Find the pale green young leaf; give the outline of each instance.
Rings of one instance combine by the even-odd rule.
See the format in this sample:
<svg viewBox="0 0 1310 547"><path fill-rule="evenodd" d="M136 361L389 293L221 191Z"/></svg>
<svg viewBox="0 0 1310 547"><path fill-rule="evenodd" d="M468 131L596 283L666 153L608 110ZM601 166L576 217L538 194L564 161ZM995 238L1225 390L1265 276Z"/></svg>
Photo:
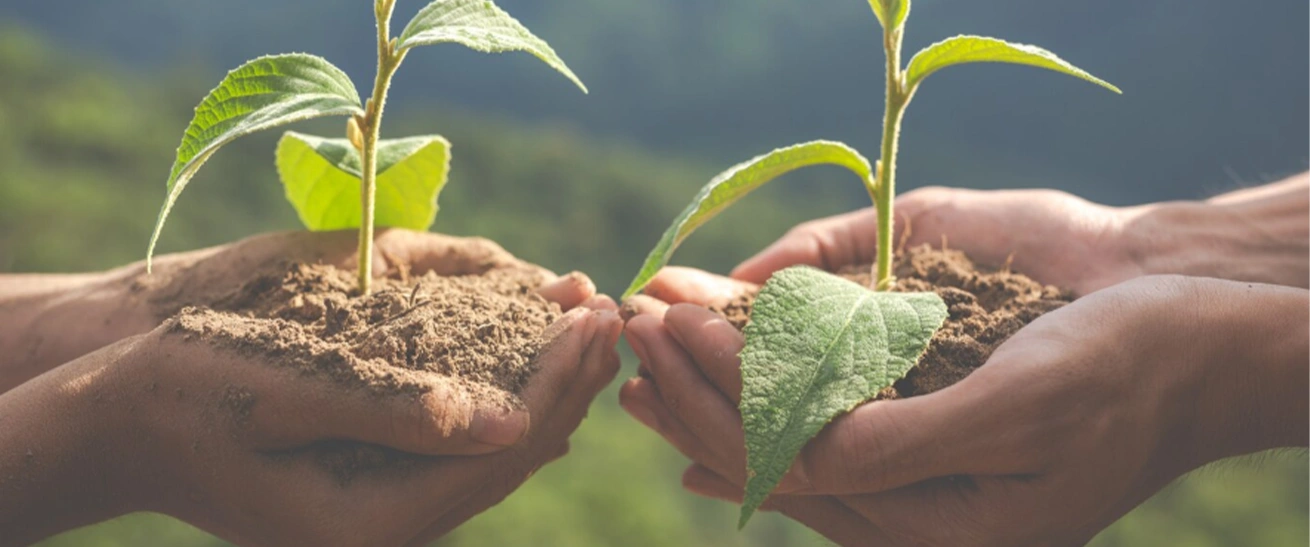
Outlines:
<svg viewBox="0 0 1310 547"><path fill-rule="evenodd" d="M947 316L947 307L936 293L875 292L863 286L816 269L802 266L779 271L766 283L755 302L750 321L745 330L746 344L741 353L742 395L740 403L747 451L747 483L738 526L743 526L784 475L804 446L831 420L868 400L903 377L916 363Z"/></svg>
<svg viewBox="0 0 1310 547"><path fill-rule="evenodd" d="M315 231L357 228L361 222L361 156L347 139L329 139L288 131L279 142L276 155L277 168L288 198L306 227ZM447 180L450 157L450 143L440 136L420 136L378 142L378 170L375 206L375 225L425 230L431 226L439 209L437 199Z"/></svg>
<svg viewBox="0 0 1310 547"><path fill-rule="evenodd" d="M869 0L869 3L878 19L884 28L894 29L902 27L908 16L910 10L911 0Z"/></svg>
<svg viewBox="0 0 1310 547"><path fill-rule="evenodd" d="M1063 60L1051 52L1036 46L1010 43L999 39L976 36L956 36L929 46L915 55L906 69L906 88L913 91L925 77L943 68L957 64L987 62L1018 64L1034 66L1070 75L1104 87L1116 93L1123 93L1120 89Z"/></svg>
<svg viewBox="0 0 1310 547"><path fill-rule="evenodd" d="M533 55L571 80L586 93L588 89L547 43L533 34L518 21L489 0L435 0L421 10L407 26L398 38L397 50L403 51L419 46L450 42L461 44L478 51L493 53L513 51L523 51Z"/></svg>
<svg viewBox="0 0 1310 547"><path fill-rule="evenodd" d="M346 74L322 58L306 54L284 54L257 58L229 72L220 84L210 92L195 110L195 116L185 132L167 182L167 196L159 214L148 248L147 265L149 270L154 249L165 221L176 200L197 171L222 145L247 134L294 122L322 116L363 114L359 94Z"/></svg>
<svg viewBox="0 0 1310 547"><path fill-rule="evenodd" d="M845 167L858 175L865 184L872 185L872 169L868 160L855 150L842 143L830 141L813 141L776 150L739 164L720 174L703 187L691 203L675 220L648 256L640 271L623 296L624 300L642 290L669 260L676 249L692 232L747 194L779 176L806 166L829 164Z"/></svg>

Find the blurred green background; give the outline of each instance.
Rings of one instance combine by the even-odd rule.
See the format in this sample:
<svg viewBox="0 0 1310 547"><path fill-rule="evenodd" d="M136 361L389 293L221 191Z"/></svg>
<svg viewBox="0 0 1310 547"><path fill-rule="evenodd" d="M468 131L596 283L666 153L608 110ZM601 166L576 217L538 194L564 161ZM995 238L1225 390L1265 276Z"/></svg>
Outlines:
<svg viewBox="0 0 1310 547"><path fill-rule="evenodd" d="M838 138L868 151L876 148L882 86L877 26L865 2L796 0L503 0L499 3L552 44L594 91L587 97L525 55L485 57L452 46L418 51L402 71L384 132L389 136L439 132L455 143L453 171L435 231L492 237L514 253L558 271L585 270L608 292L619 292L668 221L706 180L729 165L770 148L812 138ZM979 33L1044 45L1127 91L1121 98L1074 80L1016 67L963 68L934 77L910 111L904 145L902 187L943 184L980 188L1052 186L1111 204L1194 198L1304 170L1307 163L1307 3L1302 0L1244 3L1239 10L1223 0L975 1L917 0L910 23L909 50L956 33ZM0 272L98 270L141 259L174 149L196 101L230 68L262 52L307 51L325 55L351 73L366 94L373 66L368 0L228 0L203 4L162 0L2 0L0 4ZM613 389L602 397L574 438L572 455L542 471L510 499L441 540L443 545L812 545L822 539L780 517L757 518L743 535L735 531L735 507L694 498L678 488L683 458L619 411ZM1307 545L1310 486L1305 452L1299 451L1221 463L1176 483L1098 537L1096 545ZM238 141L212 159L176 207L160 246L164 253L214 245L264 231L298 228L272 167L275 132ZM864 206L868 197L841 172L818 169L765 189L709 225L680 252L677 261L723 272L800 221ZM134 515L50 538L49 546L219 545L223 543L166 516ZM342 125L333 121L296 128L336 136ZM422 7L418 0L399 0L398 21Z"/></svg>

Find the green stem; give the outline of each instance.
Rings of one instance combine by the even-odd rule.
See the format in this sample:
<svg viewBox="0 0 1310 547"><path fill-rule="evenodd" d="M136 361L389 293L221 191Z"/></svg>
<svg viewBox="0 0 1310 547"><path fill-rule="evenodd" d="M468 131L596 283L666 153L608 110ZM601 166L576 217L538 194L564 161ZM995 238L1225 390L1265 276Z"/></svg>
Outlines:
<svg viewBox="0 0 1310 547"><path fill-rule="evenodd" d="M377 145L380 134L381 121L391 79L403 60L405 52L397 52L389 31L391 17L394 7L394 0L379 0L375 5L378 35L378 67L373 93L366 106L365 115L360 124L362 132L361 169L361 202L362 210L358 248L358 288L361 294L368 294L371 289L377 165Z"/></svg>
<svg viewBox="0 0 1310 547"><path fill-rule="evenodd" d="M888 290L894 286L895 278L891 275L894 249L894 208L896 157L898 152L900 128L905 108L912 95L904 89L903 74L900 65L902 42L902 28L884 29L884 46L886 51L887 83L881 158L876 174L877 179L873 191L873 198L878 215L877 261L874 276L876 290Z"/></svg>

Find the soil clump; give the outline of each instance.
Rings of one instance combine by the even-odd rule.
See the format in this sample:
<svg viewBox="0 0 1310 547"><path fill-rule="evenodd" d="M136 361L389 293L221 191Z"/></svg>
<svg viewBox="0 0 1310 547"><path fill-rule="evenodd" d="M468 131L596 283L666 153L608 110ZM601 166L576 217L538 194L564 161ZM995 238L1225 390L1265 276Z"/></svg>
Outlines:
<svg viewBox="0 0 1310 547"><path fill-rule="evenodd" d="M976 265L960 251L922 245L902 252L896 257L893 273L897 279L896 291L909 292L934 291L947 303L949 315L942 328L933 336L925 353L905 377L880 393L876 399L896 399L934 392L956 383L984 364L994 350L1017 331L1043 314L1059 308L1073 300L1072 292L1040 283L1006 268L984 268ZM726 305L710 308L741 329L747 324L757 292L742 294ZM841 268L838 275L866 286L872 282L871 265Z"/></svg>

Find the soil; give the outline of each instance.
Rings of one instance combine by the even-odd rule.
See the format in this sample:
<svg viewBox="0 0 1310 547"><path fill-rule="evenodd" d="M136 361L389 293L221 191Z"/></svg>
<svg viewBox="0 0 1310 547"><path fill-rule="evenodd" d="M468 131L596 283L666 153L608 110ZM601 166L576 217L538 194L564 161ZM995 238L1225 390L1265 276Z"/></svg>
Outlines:
<svg viewBox="0 0 1310 547"><path fill-rule="evenodd" d="M895 399L930 393L952 385L983 365L997 347L1017 331L1043 314L1059 308L1073 300L1072 292L1037 282L1006 267L996 268L979 267L960 251L934 248L924 244L897 254L893 272L897 279L896 290L904 292L936 291L947 304L949 315L943 327L933 336L925 353L905 377L880 393L876 399ZM752 292L739 296L727 305L711 308L741 329L747 324L756 293ZM871 265L843 268L838 275L867 286L872 282Z"/></svg>
<svg viewBox="0 0 1310 547"><path fill-rule="evenodd" d="M295 263L254 275L244 285L226 294L208 296L204 306L185 307L167 322L171 331L299 372L384 396L423 394L437 385L461 391L484 407L522 408L519 394L535 370L535 357L548 341L544 337L547 327L562 315L559 306L540 297L535 290L546 280L543 270L526 263L490 263L485 270L457 275L427 275L376 280L371 295L356 295L354 273L328 265ZM335 441L310 448L313 457L344 486L360 473L395 468L415 458L380 447ZM231 385L221 400L238 427L249 420L250 413L257 410L259 394Z"/></svg>

